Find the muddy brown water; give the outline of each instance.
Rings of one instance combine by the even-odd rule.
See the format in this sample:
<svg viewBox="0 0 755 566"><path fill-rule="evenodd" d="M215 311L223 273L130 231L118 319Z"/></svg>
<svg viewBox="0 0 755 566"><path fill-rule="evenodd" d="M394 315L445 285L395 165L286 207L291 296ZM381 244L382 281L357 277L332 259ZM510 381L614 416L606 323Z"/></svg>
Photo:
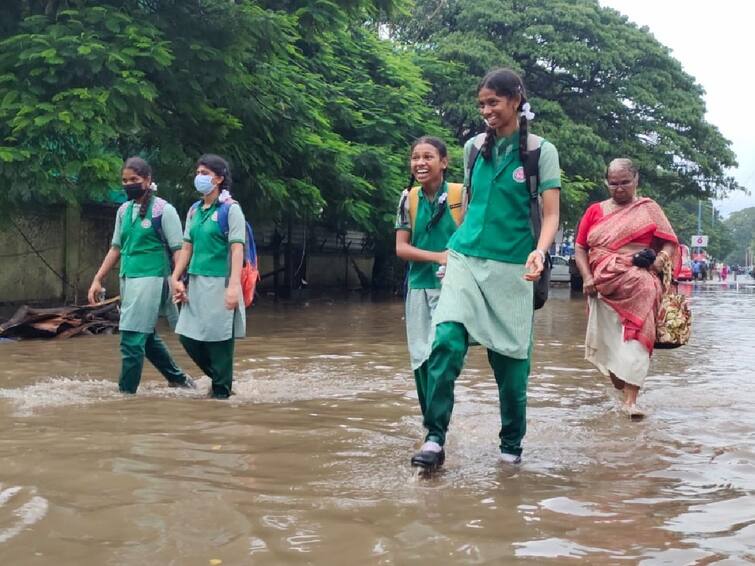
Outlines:
<svg viewBox="0 0 755 566"><path fill-rule="evenodd" d="M31 341L0 346L0 564L38 565L381 564L555 564L580 560L593 564L743 564L755 561L755 293L751 290L689 288L695 316L693 338L686 348L656 353L642 399L652 413L643 423L630 423L620 415L603 379L583 360L584 301L558 288L545 309L536 314L536 348L529 390L528 428L523 465L513 472L497 463L498 396L482 351L473 349L460 379L443 472L430 479L418 478L407 463L423 435L404 339L401 302L359 299L259 306L249 316L249 338L237 345L235 396L228 402L208 400L208 378L201 378L196 393L169 390L153 369L147 368L137 397L121 397L116 385L119 362L117 336L85 337L63 342ZM196 376L197 372L172 335L167 342L182 365Z"/></svg>

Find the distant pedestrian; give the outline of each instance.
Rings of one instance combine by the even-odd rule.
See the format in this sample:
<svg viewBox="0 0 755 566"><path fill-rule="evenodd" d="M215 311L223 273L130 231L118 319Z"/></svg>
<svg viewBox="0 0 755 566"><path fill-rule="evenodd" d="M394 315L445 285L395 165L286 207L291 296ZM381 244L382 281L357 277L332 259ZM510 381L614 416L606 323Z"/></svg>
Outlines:
<svg viewBox="0 0 755 566"><path fill-rule="evenodd" d="M721 272L720 273L721 277L721 281L725 282L727 280L729 272L729 267L728 265L724 263L721 268Z"/></svg>

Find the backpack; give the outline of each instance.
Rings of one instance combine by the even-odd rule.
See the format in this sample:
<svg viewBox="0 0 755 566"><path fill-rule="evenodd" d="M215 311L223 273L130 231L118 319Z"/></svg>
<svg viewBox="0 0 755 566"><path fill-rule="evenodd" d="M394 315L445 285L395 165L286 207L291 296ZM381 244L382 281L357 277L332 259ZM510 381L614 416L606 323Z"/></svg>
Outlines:
<svg viewBox="0 0 755 566"><path fill-rule="evenodd" d="M244 258L241 271L240 280L245 308L250 307L254 299L256 286L260 279L256 246L252 227L247 220L245 228ZM228 220L230 208L232 204L238 204L238 202L231 198L227 198L218 206L218 225L223 235L227 238L230 230ZM194 203L189 211L188 220L190 221L204 201L200 200Z"/></svg>
<svg viewBox="0 0 755 566"><path fill-rule="evenodd" d="M529 158L524 165L526 184L530 197L529 201L530 207L530 220L534 238L537 244L540 235L542 224L542 213L538 191L539 179L539 163L541 138L532 134L528 134L527 141L527 146ZM546 251L545 256L543 271L539 279L534 283L533 304L535 310L542 308L547 300L548 296L552 264L550 254ZM474 139L469 156L465 164L465 179L467 179L467 185L468 198L471 203L473 193L471 185L472 173L475 163L485 140L486 134L478 134Z"/></svg>
<svg viewBox="0 0 755 566"><path fill-rule="evenodd" d="M459 183L447 183L447 206L457 227L462 223L464 211L463 200L463 193L464 185ZM413 232L415 229L415 223L419 202L419 197L420 185L410 189L407 196L408 200L408 210L410 222Z"/></svg>

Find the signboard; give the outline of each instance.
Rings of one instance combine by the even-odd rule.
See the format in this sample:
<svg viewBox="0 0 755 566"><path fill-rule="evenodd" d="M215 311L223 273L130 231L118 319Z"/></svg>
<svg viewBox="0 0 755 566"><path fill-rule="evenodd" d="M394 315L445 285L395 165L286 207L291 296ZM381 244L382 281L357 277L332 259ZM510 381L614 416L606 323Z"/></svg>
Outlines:
<svg viewBox="0 0 755 566"><path fill-rule="evenodd" d="M707 247L708 243L708 235L694 235L691 241L692 243L691 247Z"/></svg>

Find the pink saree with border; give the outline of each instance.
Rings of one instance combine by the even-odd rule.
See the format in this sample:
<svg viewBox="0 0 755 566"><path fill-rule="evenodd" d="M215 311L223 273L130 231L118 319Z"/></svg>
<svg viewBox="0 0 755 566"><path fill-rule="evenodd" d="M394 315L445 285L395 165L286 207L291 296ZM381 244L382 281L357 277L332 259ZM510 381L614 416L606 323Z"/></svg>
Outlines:
<svg viewBox="0 0 755 566"><path fill-rule="evenodd" d="M644 246L638 246L637 239L652 234L652 247L658 252L665 242L678 243L677 238L667 218L656 202L649 198L641 198L630 205L607 214L593 225L587 236L589 264L600 300L615 310L624 328L624 340L637 340L652 354L656 336L656 315L662 295L662 287L659 277L652 271L634 266L631 257Z"/></svg>

